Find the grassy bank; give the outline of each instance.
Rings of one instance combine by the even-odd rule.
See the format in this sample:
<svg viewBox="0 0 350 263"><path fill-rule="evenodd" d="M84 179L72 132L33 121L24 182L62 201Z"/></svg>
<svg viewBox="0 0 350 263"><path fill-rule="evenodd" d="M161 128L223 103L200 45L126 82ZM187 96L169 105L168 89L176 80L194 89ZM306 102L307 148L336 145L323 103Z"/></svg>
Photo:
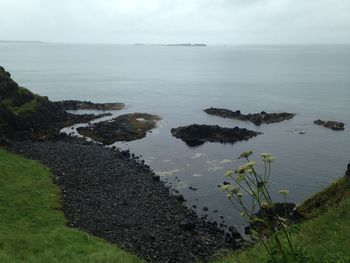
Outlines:
<svg viewBox="0 0 350 263"><path fill-rule="evenodd" d="M0 148L0 262L41 262L43 263L52 262L117 262L125 263L142 262L138 258L123 251L115 246L111 245L100 239L91 236L81 231L67 227L63 213L59 210L58 189L50 179L51 175L47 168L34 161L28 160L18 156L9 153Z"/></svg>
<svg viewBox="0 0 350 263"><path fill-rule="evenodd" d="M304 202L298 209L305 217L307 220L300 224L300 232L293 235L293 242L297 247L299 252L305 256L304 262L320 262L329 263L333 262L342 263L350 262L350 193L350 189L349 182L342 178L322 191L316 194ZM240 253L234 254L214 262L218 263L228 263L239 262L244 263L269 262L269 257L262 245L258 244ZM284 246L287 247L286 239Z"/></svg>

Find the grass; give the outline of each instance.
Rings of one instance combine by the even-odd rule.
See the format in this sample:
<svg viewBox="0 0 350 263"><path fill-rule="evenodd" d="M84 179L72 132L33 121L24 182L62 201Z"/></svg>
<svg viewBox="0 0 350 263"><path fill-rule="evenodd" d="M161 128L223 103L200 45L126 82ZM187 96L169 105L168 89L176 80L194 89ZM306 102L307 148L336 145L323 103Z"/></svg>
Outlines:
<svg viewBox="0 0 350 263"><path fill-rule="evenodd" d="M4 100L0 103L0 106L5 108L7 109L13 114L17 116L24 116L29 114L35 112L40 103L41 97L36 95L35 95L33 99L19 106L14 106L13 102L11 98L8 98Z"/></svg>
<svg viewBox="0 0 350 263"><path fill-rule="evenodd" d="M298 251L307 257L303 262L320 262L329 263L333 262L342 263L350 262L350 204L350 186L344 177L307 200L297 209L306 216L307 220L300 224L300 231L293 235L293 243L297 245ZM239 253L232 254L216 261L216 263L242 263L269 262L269 257L261 244L258 244ZM287 247L286 240L284 246Z"/></svg>
<svg viewBox="0 0 350 263"><path fill-rule="evenodd" d="M75 262L79 263L94 262L114 262L127 263L142 262L138 258L123 251L117 247L97 238L78 230L67 227L65 217L59 209L59 189L52 183L50 171L44 166L36 162L11 154L0 148L0 262L4 263L11 262L35 263L60 262Z"/></svg>

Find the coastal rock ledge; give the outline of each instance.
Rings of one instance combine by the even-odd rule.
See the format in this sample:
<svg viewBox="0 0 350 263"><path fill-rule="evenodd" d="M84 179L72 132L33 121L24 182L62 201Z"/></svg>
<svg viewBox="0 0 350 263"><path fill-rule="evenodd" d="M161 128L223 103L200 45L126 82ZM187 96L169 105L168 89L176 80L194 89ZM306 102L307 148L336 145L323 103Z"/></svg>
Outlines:
<svg viewBox="0 0 350 263"><path fill-rule="evenodd" d="M114 142L121 141L130 141L139 139L144 138L149 131L155 128L157 123L161 118L158 116L146 113L134 113L128 114L121 115L111 120L104 121L96 123L86 127L80 127L77 129L80 134L91 138L96 141L100 142L107 145L113 144Z"/></svg>
<svg viewBox="0 0 350 263"><path fill-rule="evenodd" d="M264 111L263 111L259 113L247 114L242 114L240 110L232 111L227 109L217 108L209 108L204 110L207 114L213 115L225 118L236 119L244 121L249 121L258 126L264 123L268 124L272 123L276 123L291 119L295 116L295 113L281 112L283 113L268 113Z"/></svg>
<svg viewBox="0 0 350 263"><path fill-rule="evenodd" d="M62 110L99 110L103 111L116 110L120 110L126 107L124 103L94 103L90 101L67 100L63 101L57 101L53 102L56 106Z"/></svg>
<svg viewBox="0 0 350 263"><path fill-rule="evenodd" d="M314 124L326 127L327 128L334 130L344 130L345 128L344 129L345 124L341 122L335 121L324 121L319 119L314 121Z"/></svg>
<svg viewBox="0 0 350 263"><path fill-rule="evenodd" d="M260 134L260 132L253 131L243 128L236 127L232 128L221 127L217 125L206 125L192 124L194 125L183 126L171 129L171 132L173 136L184 141L187 145L192 146L198 146L203 144L207 142L234 143L238 141L247 140Z"/></svg>

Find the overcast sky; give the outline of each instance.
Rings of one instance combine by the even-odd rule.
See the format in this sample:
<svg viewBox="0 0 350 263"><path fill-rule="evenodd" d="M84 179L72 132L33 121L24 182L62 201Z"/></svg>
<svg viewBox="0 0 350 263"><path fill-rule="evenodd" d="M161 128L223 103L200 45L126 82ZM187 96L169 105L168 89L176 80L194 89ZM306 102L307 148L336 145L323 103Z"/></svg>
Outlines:
<svg viewBox="0 0 350 263"><path fill-rule="evenodd" d="M350 0L0 0L0 40L37 40L53 42L129 43L181 43L186 42L216 44L255 44L308 43L350 43Z"/></svg>

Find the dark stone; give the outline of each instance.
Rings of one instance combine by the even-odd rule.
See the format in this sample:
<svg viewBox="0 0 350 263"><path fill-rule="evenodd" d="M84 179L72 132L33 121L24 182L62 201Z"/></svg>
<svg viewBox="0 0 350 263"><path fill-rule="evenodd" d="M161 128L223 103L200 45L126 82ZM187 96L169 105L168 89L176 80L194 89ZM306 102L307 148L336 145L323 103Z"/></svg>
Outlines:
<svg viewBox="0 0 350 263"><path fill-rule="evenodd" d="M198 189L199 188L195 188L190 186L189 189L193 191L197 191Z"/></svg>
<svg viewBox="0 0 350 263"><path fill-rule="evenodd" d="M161 119L158 116L145 113L135 113L131 114L127 114L121 115L111 120L99 122L86 127L80 127L76 130L81 134L104 144L109 145L115 142L120 141L130 141L140 139L145 137L148 132L156 127L156 123Z"/></svg>
<svg viewBox="0 0 350 263"><path fill-rule="evenodd" d="M205 211L208 211L208 207L203 207L204 212Z"/></svg>
<svg viewBox="0 0 350 263"><path fill-rule="evenodd" d="M170 129L173 136L182 140L189 146L197 146L202 144L206 142L234 143L238 141L247 140L260 134L261 133L245 129L237 128L239 127L231 128L227 128L221 127L217 125L201 125L195 124L186 126Z"/></svg>
<svg viewBox="0 0 350 263"><path fill-rule="evenodd" d="M344 130L345 128L345 124L341 122L335 121L324 121L319 119L314 121L314 124L326 127L327 128L338 131L340 130Z"/></svg>
<svg viewBox="0 0 350 263"><path fill-rule="evenodd" d="M160 176L153 175L152 178L154 181L160 181Z"/></svg>
<svg viewBox="0 0 350 263"><path fill-rule="evenodd" d="M124 108L125 108L125 104L121 103L94 103L90 101L67 100L66 100L62 101L57 101L53 102L56 106L63 110L99 110L103 111L114 110L120 110Z"/></svg>
<svg viewBox="0 0 350 263"><path fill-rule="evenodd" d="M181 228L187 231L194 231L196 227L195 223L192 219L188 218L184 218L186 219L181 220L180 224L179 224Z"/></svg>
<svg viewBox="0 0 350 263"><path fill-rule="evenodd" d="M292 119L295 115L294 113L289 113L285 112L279 113L267 113L263 111L259 113L247 114L242 114L241 111L237 110L238 111L232 111L227 109L217 108L209 108L204 110L207 114L218 116L225 118L236 119L244 121L249 121L258 126L262 124L262 123L266 123L267 124L280 122L286 120Z"/></svg>

